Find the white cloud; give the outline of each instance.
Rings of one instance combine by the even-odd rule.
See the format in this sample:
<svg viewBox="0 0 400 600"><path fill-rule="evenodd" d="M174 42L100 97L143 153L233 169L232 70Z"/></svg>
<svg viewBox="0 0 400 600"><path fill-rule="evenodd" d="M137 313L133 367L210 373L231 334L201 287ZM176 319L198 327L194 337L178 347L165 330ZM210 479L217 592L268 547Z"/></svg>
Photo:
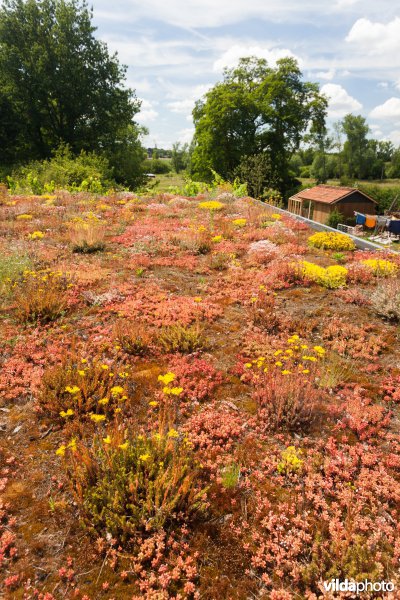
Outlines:
<svg viewBox="0 0 400 600"><path fill-rule="evenodd" d="M348 94L348 93L341 85L330 83L328 83L321 87L321 92L327 96L329 100L328 112L328 116L334 118L340 118L349 113L360 111L362 108L362 104L356 99Z"/></svg>
<svg viewBox="0 0 400 600"><path fill-rule="evenodd" d="M177 141L178 141L182 143L190 143L193 137L195 131L193 127L189 128L186 128L179 131L178 132L177 136L178 134Z"/></svg>
<svg viewBox="0 0 400 600"><path fill-rule="evenodd" d="M398 79L395 83L395 88L399 90L400 92L400 79Z"/></svg>
<svg viewBox="0 0 400 600"><path fill-rule="evenodd" d="M176 88L172 87L167 95L167 96L173 100L167 104L168 107L172 112L185 115L187 120L192 121L192 111L196 101L202 97L212 86L212 84L201 84L193 87L187 87L183 88L179 87Z"/></svg>
<svg viewBox="0 0 400 600"><path fill-rule="evenodd" d="M377 119L400 119L400 98L392 97L382 104L377 106L371 111L369 117Z"/></svg>
<svg viewBox="0 0 400 600"><path fill-rule="evenodd" d="M213 69L216 72L220 72L226 67L231 68L236 66L240 58L244 57L253 56L266 59L270 66L274 66L279 59L287 57L292 57L297 59L300 65L302 63L301 59L294 54L290 49L284 48L277 48L255 45L237 44L232 46L222 54L222 56L214 62Z"/></svg>
<svg viewBox="0 0 400 600"><path fill-rule="evenodd" d="M389 61L391 66L393 66L393 61L399 61L400 49L400 17L396 17L386 24L377 22L373 22L366 18L362 18L357 20L346 37L346 41L355 45L358 52L367 56L371 57L383 58Z"/></svg>
<svg viewBox="0 0 400 600"><path fill-rule="evenodd" d="M336 70L332 68L326 71L322 71L315 73L315 76L320 79L329 81L333 79L334 78L336 74Z"/></svg>
<svg viewBox="0 0 400 600"><path fill-rule="evenodd" d="M153 122L158 116L159 114L154 108L153 103L145 99L142 99L141 109L139 113L135 117L135 121L143 125L147 125L149 122Z"/></svg>

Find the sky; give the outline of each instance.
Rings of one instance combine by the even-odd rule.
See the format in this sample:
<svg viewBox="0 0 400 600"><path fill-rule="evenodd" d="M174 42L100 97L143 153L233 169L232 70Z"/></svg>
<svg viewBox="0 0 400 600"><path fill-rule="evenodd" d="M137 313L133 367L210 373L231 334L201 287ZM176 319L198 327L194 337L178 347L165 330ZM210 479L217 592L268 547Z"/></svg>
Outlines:
<svg viewBox="0 0 400 600"><path fill-rule="evenodd" d="M328 126L348 113L366 116L373 138L389 140L400 146L400 2L396 0L262 0L100 0L93 0L94 24L98 27L97 36L107 43L110 51L117 51L120 61L127 66L127 82L143 103L137 121L148 128L150 134L144 138L145 145L169 148L175 141L190 142L194 131L191 113L195 102L222 77L223 68L235 66L240 57L253 55L266 58L272 67L280 57L291 56L297 58L305 79L319 83L322 91L329 97Z"/></svg>

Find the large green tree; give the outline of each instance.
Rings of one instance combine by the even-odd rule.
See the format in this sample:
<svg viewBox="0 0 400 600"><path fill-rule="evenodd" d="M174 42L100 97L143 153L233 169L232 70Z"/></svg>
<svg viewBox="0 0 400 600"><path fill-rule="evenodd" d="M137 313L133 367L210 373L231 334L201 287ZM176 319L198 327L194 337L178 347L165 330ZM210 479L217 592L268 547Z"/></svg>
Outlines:
<svg viewBox="0 0 400 600"><path fill-rule="evenodd" d="M133 91L124 86L126 68L120 64L116 55L110 55L106 45L95 37L91 11L84 0L3 0L0 13L0 105L8 109L0 117L0 137L13 151L8 153L7 160L15 162L46 158L62 143L68 144L74 154L83 150L104 153L113 164L113 156L120 156L122 147L131 155L138 156L139 130L133 119L141 107ZM13 127L9 127L11 114Z"/></svg>
<svg viewBox="0 0 400 600"><path fill-rule="evenodd" d="M367 157L368 141L367 136L369 132L369 128L365 118L360 115L347 114L342 121L342 128L347 138L343 150L343 157L347 174L351 178L364 179L367 175L368 170L367 163Z"/></svg>
<svg viewBox="0 0 400 600"><path fill-rule="evenodd" d="M303 81L302 74L296 61L290 57L277 61L276 67L270 67L264 59L250 57L241 59L237 68L225 70L223 81L218 83L200 100L196 104L193 114L195 127L194 146L191 158L191 172L194 177L209 180L212 176L211 168L215 170L224 177L229 177L240 163L242 157L263 153L268 155L274 172L279 173L279 188L284 194L292 184L290 173L290 158L299 147L304 133L311 129L316 134L319 129L325 127L327 100L320 92L317 84Z"/></svg>

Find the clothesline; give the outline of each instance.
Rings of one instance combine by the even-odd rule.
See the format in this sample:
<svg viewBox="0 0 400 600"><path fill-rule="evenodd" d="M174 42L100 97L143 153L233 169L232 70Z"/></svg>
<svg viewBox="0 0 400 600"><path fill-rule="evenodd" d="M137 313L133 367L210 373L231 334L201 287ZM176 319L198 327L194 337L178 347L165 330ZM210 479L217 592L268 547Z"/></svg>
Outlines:
<svg viewBox="0 0 400 600"><path fill-rule="evenodd" d="M360 213L354 210L354 214L356 218L356 224L364 226L371 229L377 227L384 229L386 228L389 232L395 235L400 235L400 219L385 216L381 216L371 215Z"/></svg>

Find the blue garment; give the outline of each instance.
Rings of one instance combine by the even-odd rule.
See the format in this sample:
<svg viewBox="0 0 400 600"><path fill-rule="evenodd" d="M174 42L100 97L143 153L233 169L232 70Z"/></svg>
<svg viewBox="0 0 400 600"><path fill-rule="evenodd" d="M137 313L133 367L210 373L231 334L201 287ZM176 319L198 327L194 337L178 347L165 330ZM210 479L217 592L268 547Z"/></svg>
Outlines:
<svg viewBox="0 0 400 600"><path fill-rule="evenodd" d="M390 220L388 224L388 228L389 232L394 234L396 235L400 235L400 220Z"/></svg>
<svg viewBox="0 0 400 600"><path fill-rule="evenodd" d="M360 213L356 213L356 224L359 225L364 225L366 221L366 216Z"/></svg>

